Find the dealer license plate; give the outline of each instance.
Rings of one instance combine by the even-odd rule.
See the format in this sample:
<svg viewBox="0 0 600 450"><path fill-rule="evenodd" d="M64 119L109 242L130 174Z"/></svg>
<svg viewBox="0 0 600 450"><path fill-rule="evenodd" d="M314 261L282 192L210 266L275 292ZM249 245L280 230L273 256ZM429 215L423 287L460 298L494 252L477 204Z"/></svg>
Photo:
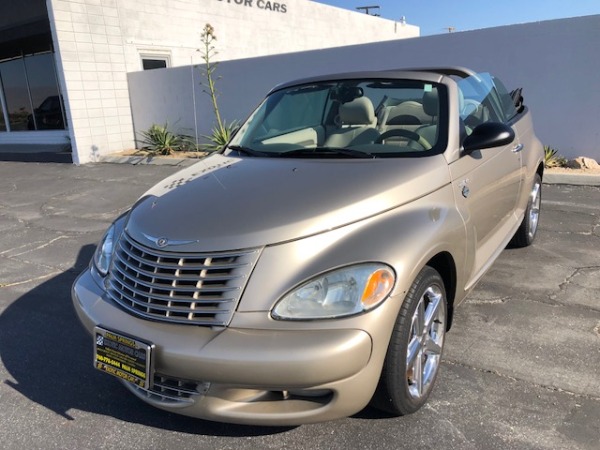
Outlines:
<svg viewBox="0 0 600 450"><path fill-rule="evenodd" d="M153 378L152 354L154 345L116 332L99 327L95 327L94 364L95 368L102 371L125 380L145 389L151 389Z"/></svg>

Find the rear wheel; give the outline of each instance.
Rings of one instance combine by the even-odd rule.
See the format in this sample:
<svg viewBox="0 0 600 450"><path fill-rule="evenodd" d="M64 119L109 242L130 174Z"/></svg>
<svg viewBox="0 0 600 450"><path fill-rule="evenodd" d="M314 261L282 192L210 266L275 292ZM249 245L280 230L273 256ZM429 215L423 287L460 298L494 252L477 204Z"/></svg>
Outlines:
<svg viewBox="0 0 600 450"><path fill-rule="evenodd" d="M542 181L540 175L536 174L523 220L519 228L509 243L509 247L518 248L529 246L533 243L538 228L541 205L541 195Z"/></svg>
<svg viewBox="0 0 600 450"><path fill-rule="evenodd" d="M437 271L427 265L419 274L408 292L397 319L386 356L382 373L372 405L377 408L396 415L403 415L415 412L425 404L432 390L440 366L447 322L447 312L446 295L442 278Z"/></svg>

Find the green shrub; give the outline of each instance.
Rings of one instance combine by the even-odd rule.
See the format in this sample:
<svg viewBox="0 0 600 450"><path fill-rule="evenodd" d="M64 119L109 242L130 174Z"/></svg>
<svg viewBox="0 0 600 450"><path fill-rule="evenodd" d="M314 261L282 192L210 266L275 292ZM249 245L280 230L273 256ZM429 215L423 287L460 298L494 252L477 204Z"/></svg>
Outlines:
<svg viewBox="0 0 600 450"><path fill-rule="evenodd" d="M210 135L201 135L210 142L201 146L202 149L209 152L221 150L229 141L238 128L238 125L236 121L227 124L224 120L219 127L219 125L214 126L212 130Z"/></svg>
<svg viewBox="0 0 600 450"><path fill-rule="evenodd" d="M559 167L565 167L567 163L567 159L563 156L559 155L557 150L548 146L544 146L545 156L544 164L546 168Z"/></svg>
<svg viewBox="0 0 600 450"><path fill-rule="evenodd" d="M142 136L141 143L143 144L143 148L153 154L168 155L176 151L180 151L184 145L184 139L179 135L169 131L167 123L163 125L154 124L146 131L139 132Z"/></svg>

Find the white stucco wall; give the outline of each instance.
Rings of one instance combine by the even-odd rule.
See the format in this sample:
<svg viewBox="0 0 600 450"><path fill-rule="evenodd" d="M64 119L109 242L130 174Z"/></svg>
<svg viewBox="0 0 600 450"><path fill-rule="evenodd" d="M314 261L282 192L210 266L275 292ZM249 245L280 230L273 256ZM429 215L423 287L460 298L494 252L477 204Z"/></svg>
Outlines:
<svg viewBox="0 0 600 450"><path fill-rule="evenodd" d="M490 72L502 79L508 88L523 87L525 102L532 110L536 132L544 143L558 149L561 154L570 157L585 155L600 159L600 88L598 83L600 68L597 47L600 42L600 15L510 26L372 44L224 62L218 67L221 111L228 120L243 119L271 87L281 82L312 75L353 70L374 70L407 67L457 65ZM153 123L169 122L175 128L194 128L194 118L192 98L191 67L186 67L128 74L135 124L138 130L146 129ZM200 72L195 70L195 81L198 128L201 134L206 134L214 123L207 96L199 92Z"/></svg>
<svg viewBox="0 0 600 450"><path fill-rule="evenodd" d="M142 70L141 55L167 56L172 66L201 63L200 36L205 23L211 23L215 29L219 52L218 59L227 60L272 54L418 36L420 28L304 0L47 0L60 80L66 105L75 163L94 161L100 155L133 147L133 131L126 73Z"/></svg>
<svg viewBox="0 0 600 450"><path fill-rule="evenodd" d="M210 23L215 29L219 52L218 59L227 60L285 53L313 49L333 47L419 36L419 27L404 24L306 0L117 0L127 62L127 71L141 70L140 53L170 54L173 67L202 61L197 49L201 46L200 35L205 24Z"/></svg>

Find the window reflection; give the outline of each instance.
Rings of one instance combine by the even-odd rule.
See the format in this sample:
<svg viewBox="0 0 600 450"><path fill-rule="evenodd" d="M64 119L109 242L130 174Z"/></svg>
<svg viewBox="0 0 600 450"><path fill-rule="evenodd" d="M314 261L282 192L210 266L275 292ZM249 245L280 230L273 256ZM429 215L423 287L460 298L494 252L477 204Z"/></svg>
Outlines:
<svg viewBox="0 0 600 450"><path fill-rule="evenodd" d="M0 79L2 80L3 92L8 113L8 120L11 131L65 129L64 110L56 79L53 55L49 52L38 54L28 55L23 58L0 62ZM5 120L0 113L0 131L7 131Z"/></svg>
<svg viewBox="0 0 600 450"><path fill-rule="evenodd" d="M29 114L31 114L31 108L26 81L24 64L22 59L14 59L16 60L7 61L0 64L0 70L9 117L9 122L11 131L18 131L27 130L27 122Z"/></svg>
<svg viewBox="0 0 600 450"><path fill-rule="evenodd" d="M61 100L59 96L54 69L53 55L50 53L27 56L24 59L32 102L34 109L35 121L33 115L29 116L27 127L29 130L56 129L65 129L61 104Z"/></svg>
<svg viewBox="0 0 600 450"><path fill-rule="evenodd" d="M65 129L64 124L60 98L58 95L53 95L45 98L39 106L34 109L34 115L29 115L27 126L29 130L39 129L37 130L48 129Z"/></svg>

